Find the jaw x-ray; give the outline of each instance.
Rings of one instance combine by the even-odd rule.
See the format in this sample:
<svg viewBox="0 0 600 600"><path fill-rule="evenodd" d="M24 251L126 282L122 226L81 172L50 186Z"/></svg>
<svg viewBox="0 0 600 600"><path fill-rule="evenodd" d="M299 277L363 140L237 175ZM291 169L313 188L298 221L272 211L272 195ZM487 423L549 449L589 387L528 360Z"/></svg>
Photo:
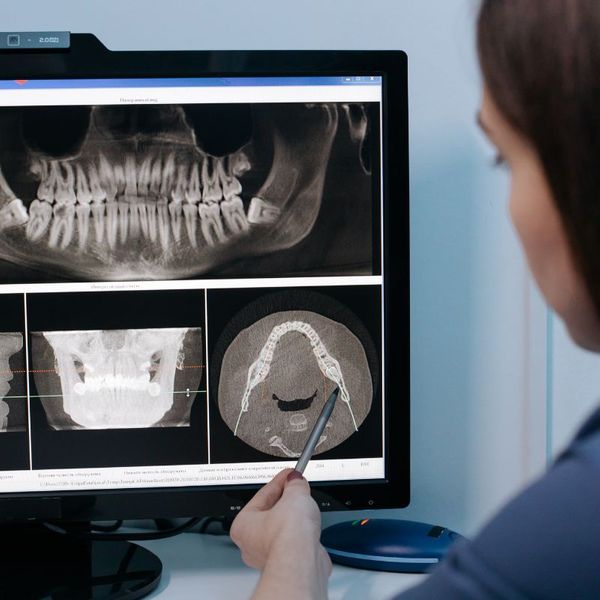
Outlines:
<svg viewBox="0 0 600 600"><path fill-rule="evenodd" d="M257 450L280 458L297 458L327 399L336 386L341 389L332 415L316 447L315 455L332 449L357 432L370 411L373 395L372 376L364 347L358 337L344 324L307 309L274 312L240 331L225 352L219 378L218 401L220 414L233 434Z"/></svg>
<svg viewBox="0 0 600 600"><path fill-rule="evenodd" d="M23 335L19 332L0 332L0 433L15 431L24 431L27 418L26 403L24 393L24 368L22 352L23 346ZM11 368L11 362L16 367Z"/></svg>
<svg viewBox="0 0 600 600"><path fill-rule="evenodd" d="M291 273L371 274L373 269L372 222L371 144L367 143L373 119L366 104L288 104L14 107L0 108L0 260L49 273L49 279L102 280L171 279L205 275L268 275L282 271L277 254L287 250L285 268ZM343 209L344 219L330 218ZM311 245L302 244L312 235ZM315 228L318 219L326 225Z"/></svg>
<svg viewBox="0 0 600 600"><path fill-rule="evenodd" d="M199 389L202 360L202 332L200 328L178 328L31 332L35 384L49 425L54 430L93 429L120 429L189 426L191 407Z"/></svg>

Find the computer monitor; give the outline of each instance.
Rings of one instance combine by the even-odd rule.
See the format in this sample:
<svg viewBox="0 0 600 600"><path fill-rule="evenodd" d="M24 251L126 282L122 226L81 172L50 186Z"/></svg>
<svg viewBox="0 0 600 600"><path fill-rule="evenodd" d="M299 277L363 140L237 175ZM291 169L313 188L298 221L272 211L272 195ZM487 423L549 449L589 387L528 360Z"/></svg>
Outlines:
<svg viewBox="0 0 600 600"><path fill-rule="evenodd" d="M401 51L294 51L136 52L107 50L93 35L73 34L67 51L0 51L0 386L0 520L93 520L235 514L256 489L284 467L292 467L327 396L337 386L342 390L329 424L305 473L322 510L404 507L409 501L409 286L407 63Z"/></svg>

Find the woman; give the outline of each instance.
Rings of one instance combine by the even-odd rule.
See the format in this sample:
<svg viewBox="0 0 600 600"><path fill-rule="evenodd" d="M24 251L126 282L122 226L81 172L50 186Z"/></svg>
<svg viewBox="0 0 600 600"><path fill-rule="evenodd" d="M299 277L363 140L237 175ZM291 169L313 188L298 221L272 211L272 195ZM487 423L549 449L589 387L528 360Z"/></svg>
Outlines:
<svg viewBox="0 0 600 600"><path fill-rule="evenodd" d="M478 22L478 49L485 86L478 122L498 151L498 162L506 164L511 173L510 214L521 241L530 269L547 301L565 323L574 341L586 349L600 352L600 0L483 0ZM582 599L600 598L600 412L599 408L548 473L513 500L470 542L458 543L444 562L421 585L402 594L400 598L452 599L531 598ZM285 470L259 492L235 520L231 533L247 564L263 571L254 598L261 599L326 598L331 563L319 543L320 517L315 503L310 499L308 482Z"/></svg>

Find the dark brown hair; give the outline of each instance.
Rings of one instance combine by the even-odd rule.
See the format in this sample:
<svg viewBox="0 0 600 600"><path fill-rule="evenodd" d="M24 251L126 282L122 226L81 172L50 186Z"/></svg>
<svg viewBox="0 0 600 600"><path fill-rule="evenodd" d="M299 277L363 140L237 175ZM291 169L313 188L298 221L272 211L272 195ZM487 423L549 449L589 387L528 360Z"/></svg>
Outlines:
<svg viewBox="0 0 600 600"><path fill-rule="evenodd" d="M597 311L600 316L600 0L483 0L478 19L478 53L485 83L497 107L508 122L528 139L537 150L572 249L576 264L587 286Z"/></svg>

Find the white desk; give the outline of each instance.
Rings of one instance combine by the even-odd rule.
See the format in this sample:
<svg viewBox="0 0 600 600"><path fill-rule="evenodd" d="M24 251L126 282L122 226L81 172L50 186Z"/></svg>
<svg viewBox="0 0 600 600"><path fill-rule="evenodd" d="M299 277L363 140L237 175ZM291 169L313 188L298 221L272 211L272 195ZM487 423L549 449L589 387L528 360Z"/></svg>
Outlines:
<svg viewBox="0 0 600 600"><path fill-rule="evenodd" d="M160 586L149 598L184 600L208 599L247 600L258 581L258 573L243 564L238 550L227 536L200 535L195 533L186 533L169 539L139 543L160 557L163 563L163 574ZM329 600L384 600L417 583L424 575L389 573L370 571L334 566L329 585Z"/></svg>

